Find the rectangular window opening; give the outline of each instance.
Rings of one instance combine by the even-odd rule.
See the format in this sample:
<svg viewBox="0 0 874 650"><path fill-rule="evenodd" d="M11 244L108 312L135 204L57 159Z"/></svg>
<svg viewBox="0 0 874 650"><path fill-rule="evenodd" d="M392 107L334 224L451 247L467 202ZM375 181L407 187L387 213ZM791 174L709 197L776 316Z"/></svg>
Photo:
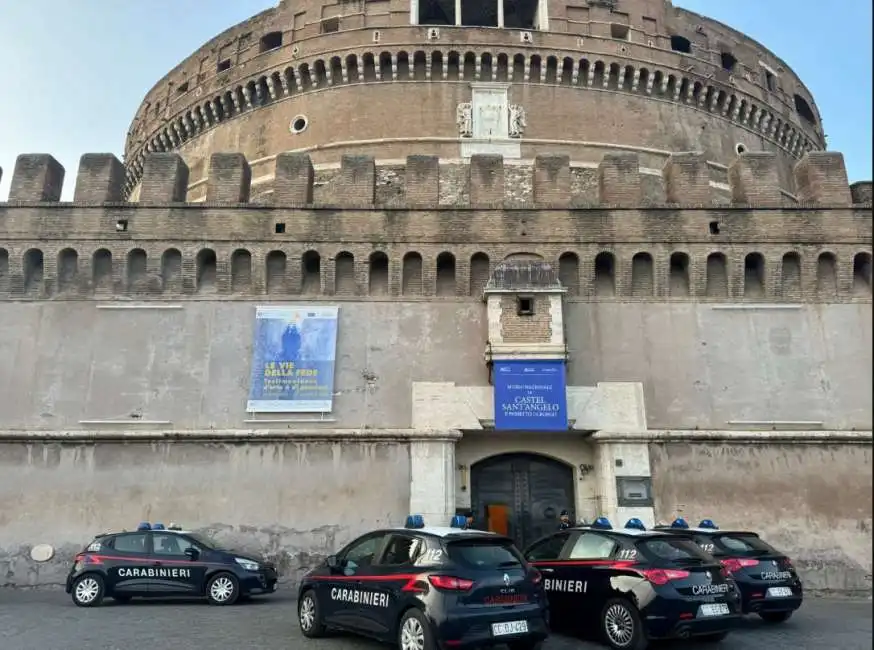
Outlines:
<svg viewBox="0 0 874 650"><path fill-rule="evenodd" d="M331 18L327 18L322 20L320 24L320 30L322 34L338 32L339 30L339 17L333 17Z"/></svg>
<svg viewBox="0 0 874 650"><path fill-rule="evenodd" d="M221 61L217 65L217 72L225 71L230 69L231 63L230 59L226 59Z"/></svg>
<svg viewBox="0 0 874 650"><path fill-rule="evenodd" d="M275 225L275 233L278 234L284 234L286 231L286 227L285 223L279 222L278 221Z"/></svg>
<svg viewBox="0 0 874 650"><path fill-rule="evenodd" d="M519 296L517 299L517 315L522 316L530 316L534 314L534 298L530 296Z"/></svg>
<svg viewBox="0 0 874 650"><path fill-rule="evenodd" d="M261 37L260 42L260 52L264 52L276 49L282 46L283 40L282 32L271 32Z"/></svg>
<svg viewBox="0 0 874 650"><path fill-rule="evenodd" d="M461 24L465 26L494 27L498 27L498 13L497 2L479 3L481 2L463 2L462 7Z"/></svg>
<svg viewBox="0 0 874 650"><path fill-rule="evenodd" d="M184 94L188 92L189 90L189 82L186 81L177 87L177 93L180 94Z"/></svg>
<svg viewBox="0 0 874 650"><path fill-rule="evenodd" d="M419 0L418 7L419 9L418 24L423 25L448 26L456 24L455 0Z"/></svg>
<svg viewBox="0 0 874 650"><path fill-rule="evenodd" d="M539 4L538 0L503 0L504 4L504 27L511 29L534 30L538 29L538 12Z"/></svg>
<svg viewBox="0 0 874 650"><path fill-rule="evenodd" d="M618 40L629 40L630 32L630 26L617 23L611 23L611 37Z"/></svg>
<svg viewBox="0 0 874 650"><path fill-rule="evenodd" d="M126 232L128 228L128 220L124 219L121 219L116 222L116 231L121 232Z"/></svg>

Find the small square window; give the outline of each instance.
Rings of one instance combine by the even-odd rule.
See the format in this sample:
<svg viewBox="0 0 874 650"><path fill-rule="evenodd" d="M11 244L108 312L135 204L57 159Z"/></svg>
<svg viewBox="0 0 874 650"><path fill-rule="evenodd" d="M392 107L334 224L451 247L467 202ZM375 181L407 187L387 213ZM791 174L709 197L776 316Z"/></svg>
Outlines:
<svg viewBox="0 0 874 650"><path fill-rule="evenodd" d="M328 33L333 33L339 31L339 17L333 17L321 20L321 33L325 34Z"/></svg>
<svg viewBox="0 0 874 650"><path fill-rule="evenodd" d="M285 223L279 222L278 221L275 225L275 233L278 234L283 234L286 232L286 228Z"/></svg>
<svg viewBox="0 0 874 650"><path fill-rule="evenodd" d="M630 26L617 23L612 23L610 27L611 27L611 37L615 39L622 40L629 40L630 32Z"/></svg>
<svg viewBox="0 0 874 650"><path fill-rule="evenodd" d="M720 231L719 225L718 221L711 221L709 224L709 231L711 235L718 235Z"/></svg>
<svg viewBox="0 0 874 650"><path fill-rule="evenodd" d="M116 231L121 232L126 232L128 228L128 220L124 219L121 219L116 222Z"/></svg>
<svg viewBox="0 0 874 650"><path fill-rule="evenodd" d="M221 61L217 64L217 72L221 72L230 69L231 65L231 61L228 59Z"/></svg>
<svg viewBox="0 0 874 650"><path fill-rule="evenodd" d="M534 314L534 301L533 297L517 297L517 314L521 316L529 316Z"/></svg>
<svg viewBox="0 0 874 650"><path fill-rule="evenodd" d="M651 477L616 477L617 499L619 507L649 507L653 506Z"/></svg>

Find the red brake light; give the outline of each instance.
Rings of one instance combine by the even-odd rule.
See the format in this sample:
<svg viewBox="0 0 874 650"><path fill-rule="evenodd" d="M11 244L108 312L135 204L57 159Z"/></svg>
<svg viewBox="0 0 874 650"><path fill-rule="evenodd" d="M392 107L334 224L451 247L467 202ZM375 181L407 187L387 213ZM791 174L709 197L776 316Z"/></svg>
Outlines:
<svg viewBox="0 0 874 650"><path fill-rule="evenodd" d="M531 579L532 583L536 585L542 583L542 574L537 570L532 568L529 575Z"/></svg>
<svg viewBox="0 0 874 650"><path fill-rule="evenodd" d="M663 585L673 580L683 579L690 576L690 572L685 570L655 569L646 569L642 571L643 576L650 582L655 585Z"/></svg>
<svg viewBox="0 0 874 650"><path fill-rule="evenodd" d="M430 575L428 578L429 582L435 587L439 589L455 591L466 591L470 590L474 583L472 580L463 579L449 576L435 575Z"/></svg>
<svg viewBox="0 0 874 650"><path fill-rule="evenodd" d="M743 568L755 566L759 564L759 560L748 558L728 558L721 560L721 563L726 570L731 573L736 572Z"/></svg>

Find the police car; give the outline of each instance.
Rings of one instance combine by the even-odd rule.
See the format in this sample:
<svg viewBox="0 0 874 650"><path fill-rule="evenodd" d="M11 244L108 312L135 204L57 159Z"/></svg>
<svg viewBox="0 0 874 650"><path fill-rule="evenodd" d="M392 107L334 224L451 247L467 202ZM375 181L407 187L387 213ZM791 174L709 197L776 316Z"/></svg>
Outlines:
<svg viewBox="0 0 874 650"><path fill-rule="evenodd" d="M136 531L100 534L77 555L66 581L66 590L76 605L83 607L97 607L107 596L124 603L135 597L206 597L213 605L231 605L243 596L274 592L278 576L273 564L251 555L223 549L207 538L193 532L184 531L175 526L165 529L162 524L141 523Z"/></svg>
<svg viewBox="0 0 874 650"><path fill-rule="evenodd" d="M690 527L684 519L678 518L668 526L657 526L658 529L685 535L696 543L706 552L714 556L732 574L741 595L743 613L756 613L766 622L777 623L787 621L802 604L803 598L802 584L789 558L764 541L754 532L742 530L720 530L711 519L702 520L697 527Z"/></svg>
<svg viewBox="0 0 874 650"><path fill-rule="evenodd" d="M648 647L650 639L685 638L716 641L724 639L739 617L739 597L733 582L724 568L696 545L681 535L647 530L639 519L630 519L622 529L614 529L607 518L600 517L590 524L556 532L535 542L524 551L525 558L542 572L545 591L549 600L551 621L554 627L564 626L584 632L595 631L614 649L641 650Z"/></svg>
<svg viewBox="0 0 874 650"><path fill-rule="evenodd" d="M451 527L426 527L420 515L408 517L405 528L377 530L363 535L305 575L299 588L298 615L301 632L311 638L322 636L328 628L339 629L399 645L402 650L430 650L508 644L511 650L532 650L548 635L547 606L540 573L526 562L509 538L488 532L461 529L465 517L454 517Z"/></svg>

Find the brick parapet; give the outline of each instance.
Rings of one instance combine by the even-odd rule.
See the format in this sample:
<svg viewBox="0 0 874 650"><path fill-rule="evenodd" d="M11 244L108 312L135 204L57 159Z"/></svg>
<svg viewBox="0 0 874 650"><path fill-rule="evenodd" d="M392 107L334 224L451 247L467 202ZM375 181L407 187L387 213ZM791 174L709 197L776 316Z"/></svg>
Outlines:
<svg viewBox="0 0 874 650"><path fill-rule="evenodd" d="M871 302L871 204L853 204L841 154L812 152L798 164L807 203L786 206L773 186L774 154L740 155L730 174L730 196L759 203L722 205L704 192L706 162L700 153L679 154L667 162L662 175L674 204L633 205L640 188L640 166L630 157L606 157L596 174L607 201L575 209L567 156L544 156L530 169L531 199L526 206L507 208L500 199L509 168L494 156L474 158L470 173L491 176L491 186L478 182L480 192L453 206L429 205L439 196L441 166L433 158L414 156L405 184L412 201L388 208L375 204L377 176L372 157L344 157L340 171L345 190L332 205L302 202L247 204L249 163L239 154L215 154L210 166L212 195L237 200L192 204L177 201L188 169L177 154L154 154L147 162L148 203L111 202L119 165L106 155L84 155L73 203L44 201L59 196L65 170L49 155L22 155L12 177L18 201L0 204L0 296L4 299L159 299L172 297L254 299L260 296L304 296L308 299L479 299L486 272L507 255L524 251L554 263L573 300L675 300L819 302ZM311 198L314 175L307 155L289 153L279 158L278 197Z"/></svg>

